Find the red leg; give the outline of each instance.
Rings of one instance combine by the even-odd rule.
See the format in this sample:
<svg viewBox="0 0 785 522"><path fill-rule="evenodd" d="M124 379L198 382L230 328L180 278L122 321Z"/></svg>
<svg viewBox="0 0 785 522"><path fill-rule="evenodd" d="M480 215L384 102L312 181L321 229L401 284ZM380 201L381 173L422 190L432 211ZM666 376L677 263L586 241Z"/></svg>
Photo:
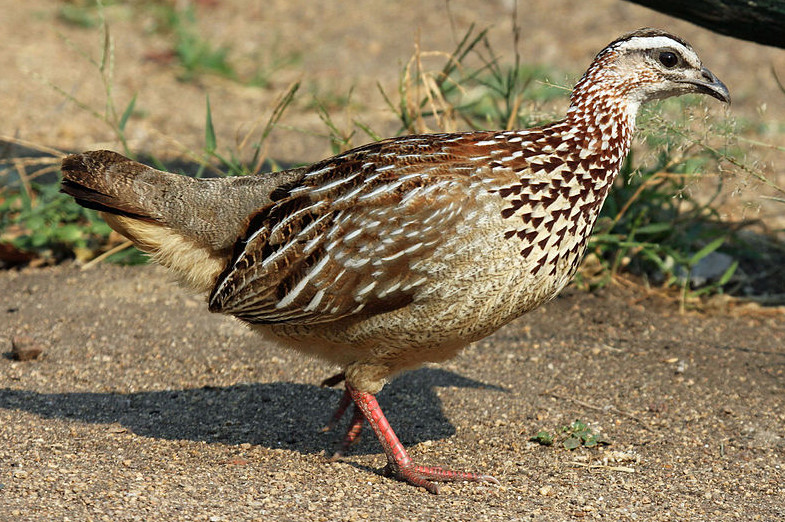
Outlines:
<svg viewBox="0 0 785 522"><path fill-rule="evenodd" d="M423 466L414 464L392 429L374 396L368 393L358 391L347 384L346 389L354 402L357 410L361 412L376 434L382 446L387 457L388 463L384 470L387 475L416 486L422 487L432 493L438 493L438 486L431 481L485 481L498 484L497 480L492 476L433 467Z"/></svg>
<svg viewBox="0 0 785 522"><path fill-rule="evenodd" d="M359 440L364 421L364 417L361 411L355 406L350 424L339 449L333 455L329 460L336 460L344 456L348 449ZM353 403L351 395L348 390L345 390L338 407L328 423L322 430L324 432L332 431L343 416L349 406Z"/></svg>
<svg viewBox="0 0 785 522"><path fill-rule="evenodd" d="M330 460L337 460L344 456L351 446L355 444L359 440L365 419L361 411L355 406L351 421L348 429L341 444L340 449L334 453Z"/></svg>
<svg viewBox="0 0 785 522"><path fill-rule="evenodd" d="M332 431L343 416L348 406L352 404L352 398L347 389L345 391L340 401L337 409L336 409L328 423L322 430L324 432Z"/></svg>

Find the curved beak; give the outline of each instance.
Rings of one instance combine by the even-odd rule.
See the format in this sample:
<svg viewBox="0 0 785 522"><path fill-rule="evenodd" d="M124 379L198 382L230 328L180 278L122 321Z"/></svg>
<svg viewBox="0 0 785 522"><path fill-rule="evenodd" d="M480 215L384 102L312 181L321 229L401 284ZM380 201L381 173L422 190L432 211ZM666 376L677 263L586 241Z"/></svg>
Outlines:
<svg viewBox="0 0 785 522"><path fill-rule="evenodd" d="M700 79L686 79L681 81L694 86L697 92L711 96L725 103L730 104L731 100L727 86L721 81L707 68L703 67L700 72Z"/></svg>

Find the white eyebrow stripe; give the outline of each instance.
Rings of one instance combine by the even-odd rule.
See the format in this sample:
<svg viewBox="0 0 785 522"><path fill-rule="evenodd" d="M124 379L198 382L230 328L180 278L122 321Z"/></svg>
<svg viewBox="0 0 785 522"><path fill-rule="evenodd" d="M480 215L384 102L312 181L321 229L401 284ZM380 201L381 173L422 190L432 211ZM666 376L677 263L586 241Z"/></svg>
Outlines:
<svg viewBox="0 0 785 522"><path fill-rule="evenodd" d="M619 43L617 48L627 50L639 50L663 47L673 47L686 52L695 52L672 38L665 36L635 36L627 40Z"/></svg>

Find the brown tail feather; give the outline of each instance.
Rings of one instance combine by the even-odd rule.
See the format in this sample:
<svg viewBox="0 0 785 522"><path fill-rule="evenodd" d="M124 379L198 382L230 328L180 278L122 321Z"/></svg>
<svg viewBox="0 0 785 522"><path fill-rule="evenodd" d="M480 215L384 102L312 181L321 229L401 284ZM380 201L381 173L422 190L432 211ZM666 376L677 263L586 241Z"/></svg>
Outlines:
<svg viewBox="0 0 785 522"><path fill-rule="evenodd" d="M93 151L66 157L62 164L63 182L60 190L74 197L79 204L101 211L108 224L115 230L132 240L137 247L152 254L156 261L168 267L197 289L207 291L226 263L236 241L243 233L252 214L270 202L270 194L283 183L293 182L303 174L301 168L269 175L212 179L196 179L157 170L110 151Z"/></svg>
<svg viewBox="0 0 785 522"><path fill-rule="evenodd" d="M129 239L140 249L151 254L156 261L171 269L185 282L199 291L209 290L217 274L223 266L220 253L211 247L209 240L205 240L206 231L187 227L198 207L194 179L155 170L111 151L95 151L66 157L62 164L63 181L60 190L74 197L79 204L102 212L102 216L112 228Z"/></svg>
<svg viewBox="0 0 785 522"><path fill-rule="evenodd" d="M100 211L146 221L157 221L150 211L142 206L134 190L129 190L135 178L146 170L153 170L112 151L103 150L68 156L63 160L61 169L63 174L61 191L74 197L80 205Z"/></svg>
<svg viewBox="0 0 785 522"><path fill-rule="evenodd" d="M84 207L99 211L147 221L155 221L151 216L145 215L137 209L131 210L128 206L123 207L117 199L71 180L64 179L61 186L61 191L73 197L77 203Z"/></svg>

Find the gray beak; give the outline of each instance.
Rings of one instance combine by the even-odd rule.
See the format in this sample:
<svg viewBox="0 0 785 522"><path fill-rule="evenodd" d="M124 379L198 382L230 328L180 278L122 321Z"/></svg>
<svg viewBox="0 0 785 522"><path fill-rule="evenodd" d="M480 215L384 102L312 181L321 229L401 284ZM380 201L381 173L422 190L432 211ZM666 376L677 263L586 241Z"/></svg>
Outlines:
<svg viewBox="0 0 785 522"><path fill-rule="evenodd" d="M711 96L725 103L730 104L731 100L727 86L714 75L710 70L705 67L701 68L701 79L697 80L683 80L683 82L695 86L697 92Z"/></svg>

